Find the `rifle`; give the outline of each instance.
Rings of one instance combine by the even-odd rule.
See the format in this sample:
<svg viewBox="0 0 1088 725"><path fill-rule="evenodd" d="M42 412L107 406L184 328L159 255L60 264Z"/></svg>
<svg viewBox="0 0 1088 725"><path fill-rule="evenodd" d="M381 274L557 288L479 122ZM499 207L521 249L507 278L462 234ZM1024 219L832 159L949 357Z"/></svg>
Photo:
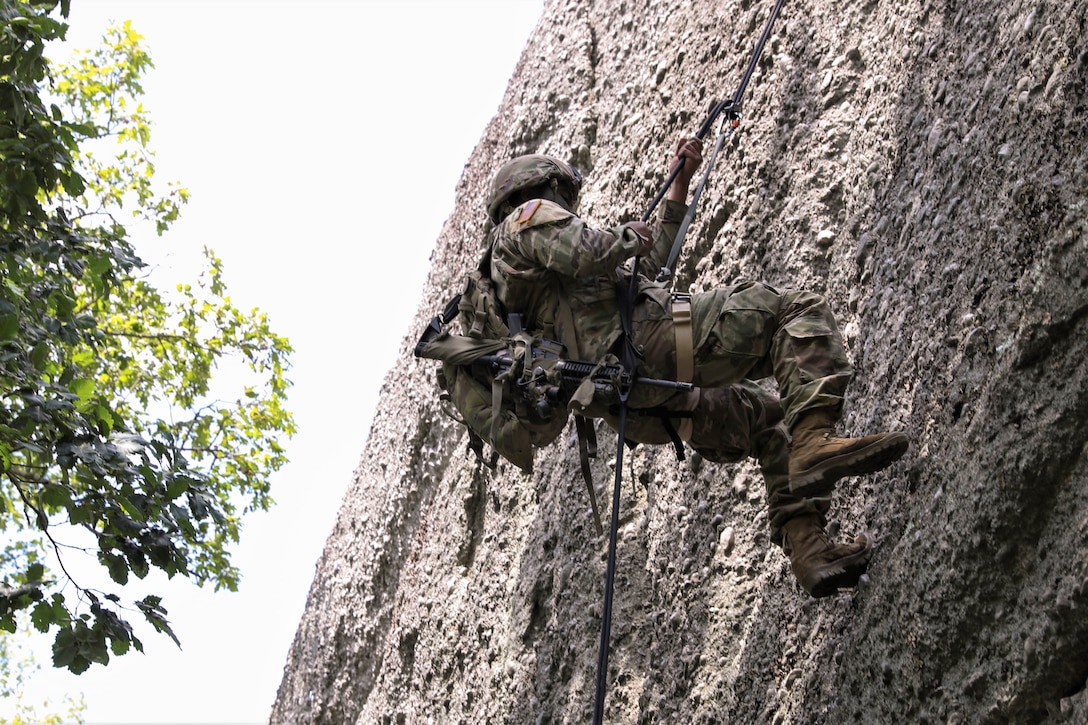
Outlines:
<svg viewBox="0 0 1088 725"><path fill-rule="evenodd" d="M523 388L523 397L528 400L543 400L553 403L565 403L573 390L579 388L588 377L592 380L595 388L594 398L598 400L614 400L622 389L629 389L636 384L689 393L695 386L691 383L644 377L632 378L629 372L620 364L600 365L584 361L570 360L552 357L550 353L536 352L541 348L534 348L533 363L547 362L553 377L559 377L560 384L556 385L550 378L543 364L535 364L525 368L532 371L517 382L517 386ZM506 352L481 356L476 362L488 366L491 377L499 377L511 369L516 363Z"/></svg>
<svg viewBox="0 0 1088 725"><path fill-rule="evenodd" d="M622 391L630 390L634 384L690 393L695 386L691 383L644 377L634 377L623 364L602 364L562 358L564 348L561 343L547 339L533 339L522 335L521 315L510 313L508 319L514 346L521 345L527 349L521 359L514 358L502 341L480 341L476 354L467 350L475 345L471 340L463 337L466 358L453 364L484 365L490 378L508 377L515 366L520 374L514 384L523 399L535 405L542 419L548 418L547 409L566 403L587 378L593 379L594 399L601 401L616 401ZM444 335L444 327L452 318L456 310L457 297L444 313L432 319L417 343L414 352L416 357L444 360L444 356L429 345Z"/></svg>

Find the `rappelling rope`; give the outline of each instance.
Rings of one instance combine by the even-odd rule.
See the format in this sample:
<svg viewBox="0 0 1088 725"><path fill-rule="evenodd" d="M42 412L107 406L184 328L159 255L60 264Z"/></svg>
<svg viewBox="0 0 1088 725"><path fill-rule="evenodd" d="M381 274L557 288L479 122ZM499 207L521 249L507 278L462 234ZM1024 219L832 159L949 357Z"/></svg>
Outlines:
<svg viewBox="0 0 1088 725"><path fill-rule="evenodd" d="M615 574L623 459L630 384L621 389L617 430L618 436L608 553L596 682L594 724L601 725L603 721L607 687L611 621ZM714 123L722 113L728 112L731 121L729 131L723 134L720 129L715 148L689 209L689 215L693 219L695 206L708 178L715 159L726 138L739 124L741 100L771 33L772 26L785 0L776 0L772 10L740 83L732 98L715 105L695 136L701 140L709 133ZM636 379L637 359L633 344L631 323L641 257L636 256L625 298L621 300L621 321L624 333L624 342L621 357L631 382ZM685 160L681 156L641 220L647 221L683 167ZM685 222L677 236L667 266L669 276L690 221L686 216Z"/></svg>

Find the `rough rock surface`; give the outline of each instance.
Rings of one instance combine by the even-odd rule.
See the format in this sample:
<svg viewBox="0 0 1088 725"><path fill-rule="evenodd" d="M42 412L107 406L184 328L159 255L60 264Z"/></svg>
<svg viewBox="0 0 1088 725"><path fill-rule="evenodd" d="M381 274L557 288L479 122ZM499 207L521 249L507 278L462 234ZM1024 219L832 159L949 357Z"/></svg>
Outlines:
<svg viewBox="0 0 1088 725"><path fill-rule="evenodd" d="M840 484L832 514L842 538L866 530L879 541L868 579L855 591L813 601L796 586L781 550L769 544L762 483L752 465L721 466L691 458L679 464L670 449L640 447L626 457L607 712L608 722L904 723L1033 723L1088 718L1088 322L1088 0L924 0L836 2L789 0L748 90L745 123L726 146L677 271L680 287L707 288L746 276L825 293L832 301L857 368L841 428L853 434L900 427L913 437L907 456L885 472ZM412 359L413 341L476 259L489 176L513 154L539 151L566 158L588 172L582 215L600 226L640 216L661 182L674 139L697 128L711 99L733 93L771 5L748 0L549 0L495 116L466 165L452 213L434 248L433 267L395 369L390 372L362 460L323 554L271 716L273 722L582 722L592 711L607 541L594 535L572 430L538 455L533 476L503 464L493 473L467 452L464 429L441 412L434 383L434 362ZM613 439L602 427L597 497L610 501Z"/></svg>

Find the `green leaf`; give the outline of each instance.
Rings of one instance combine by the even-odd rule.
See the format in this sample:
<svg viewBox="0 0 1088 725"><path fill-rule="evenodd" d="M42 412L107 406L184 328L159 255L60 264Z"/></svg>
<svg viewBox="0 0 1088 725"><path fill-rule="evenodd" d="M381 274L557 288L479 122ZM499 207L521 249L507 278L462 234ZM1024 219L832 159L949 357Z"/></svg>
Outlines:
<svg viewBox="0 0 1088 725"><path fill-rule="evenodd" d="M190 481L187 477L181 476L175 476L170 481L167 491L167 500L173 500L190 490Z"/></svg>
<svg viewBox="0 0 1088 725"><path fill-rule="evenodd" d="M91 259L89 265L89 270L96 275L100 276L112 269L114 263L110 256L103 255L101 256L97 256Z"/></svg>
<svg viewBox="0 0 1088 725"><path fill-rule="evenodd" d="M139 473L150 489L154 489L158 488L159 482L159 477L155 470L145 464L141 464L138 468Z"/></svg>
<svg viewBox="0 0 1088 725"><path fill-rule="evenodd" d="M111 640L111 649L116 656L120 656L126 654L130 647L130 640L128 639L114 638L116 639Z"/></svg>
<svg viewBox="0 0 1088 725"><path fill-rule="evenodd" d="M91 524L99 517L100 513L95 507L88 505L82 505L80 506L73 506L69 511L70 523L75 525L86 524Z"/></svg>
<svg viewBox="0 0 1088 725"><path fill-rule="evenodd" d="M150 595L141 600L136 602L137 606L144 614L146 619L159 631L169 635L180 649L180 642L173 632L168 622L165 617L167 610L161 606L161 598L154 595Z"/></svg>
<svg viewBox="0 0 1088 725"><path fill-rule="evenodd" d="M118 494L117 493L116 499L133 520L142 522L147 521L143 511L134 504L128 497ZM136 531L141 527L136 527Z"/></svg>
<svg viewBox="0 0 1088 725"><path fill-rule="evenodd" d="M31 619L33 626L41 633L47 632L51 624L55 623L54 612L52 604L42 601L35 606L31 613Z"/></svg>
<svg viewBox="0 0 1088 725"><path fill-rule="evenodd" d="M27 569L25 575L25 582L30 583L40 582L44 579L45 571L44 565L40 563L32 563Z"/></svg>
<svg viewBox="0 0 1088 725"><path fill-rule="evenodd" d="M51 346L45 342L41 342L34 346L30 354L30 358L33 365L37 368L41 368L47 360L51 350Z"/></svg>
<svg viewBox="0 0 1088 725"><path fill-rule="evenodd" d="M68 664L67 667L73 674L79 675L86 671L93 662L82 654L76 654Z"/></svg>
<svg viewBox="0 0 1088 725"><path fill-rule="evenodd" d="M19 331L19 318L17 315L8 314L4 315L0 315L0 340L9 340L15 337Z"/></svg>
<svg viewBox="0 0 1088 725"><path fill-rule="evenodd" d="M69 487L59 484L49 483L44 486L41 496L44 504L55 509L66 508L72 505L71 491Z"/></svg>
<svg viewBox="0 0 1088 725"><path fill-rule="evenodd" d="M72 381L69 385L69 390L80 397L82 399L87 400L93 395L95 388L95 381L88 378L79 378Z"/></svg>
<svg viewBox="0 0 1088 725"><path fill-rule="evenodd" d="M65 596L61 593L57 592L52 595L53 620L58 623L67 623L70 618L67 610L65 606Z"/></svg>
<svg viewBox="0 0 1088 725"><path fill-rule="evenodd" d="M105 665L109 664L109 652L105 638L88 640L81 651L87 653L85 655L90 662Z"/></svg>
<svg viewBox="0 0 1088 725"><path fill-rule="evenodd" d="M138 578L143 579L149 574L149 566L147 559L141 551L137 550L125 551L125 556L131 570Z"/></svg>
<svg viewBox="0 0 1088 725"><path fill-rule="evenodd" d="M94 415L101 425L104 431L107 435L112 431L114 424L114 416L108 408L103 405L97 405L94 411Z"/></svg>
<svg viewBox="0 0 1088 725"><path fill-rule="evenodd" d="M190 492L188 496L189 507L192 512L194 519L201 520L208 517L209 507L204 496Z"/></svg>
<svg viewBox="0 0 1088 725"><path fill-rule="evenodd" d="M124 585L128 583L129 566L125 558L121 556L108 552L100 551L98 555L99 560L106 566L113 581L119 584Z"/></svg>
<svg viewBox="0 0 1088 725"><path fill-rule="evenodd" d="M75 633L70 627L63 627L58 630L55 636L52 651L52 659L54 667L69 667L79 654L79 645L76 638Z"/></svg>

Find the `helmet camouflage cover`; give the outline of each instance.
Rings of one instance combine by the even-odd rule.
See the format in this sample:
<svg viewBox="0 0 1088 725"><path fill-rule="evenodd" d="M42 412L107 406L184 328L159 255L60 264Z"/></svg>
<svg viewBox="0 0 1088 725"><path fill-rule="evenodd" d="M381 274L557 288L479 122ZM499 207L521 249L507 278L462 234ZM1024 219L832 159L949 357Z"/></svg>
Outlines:
<svg viewBox="0 0 1088 725"><path fill-rule="evenodd" d="M493 222L498 224L504 215L502 212L503 206L513 195L522 190L545 184L553 179L571 189L574 199L578 195L582 182L582 177L578 170L572 166L555 158L540 154L530 154L513 159L500 169L493 180L487 207L488 215Z"/></svg>

